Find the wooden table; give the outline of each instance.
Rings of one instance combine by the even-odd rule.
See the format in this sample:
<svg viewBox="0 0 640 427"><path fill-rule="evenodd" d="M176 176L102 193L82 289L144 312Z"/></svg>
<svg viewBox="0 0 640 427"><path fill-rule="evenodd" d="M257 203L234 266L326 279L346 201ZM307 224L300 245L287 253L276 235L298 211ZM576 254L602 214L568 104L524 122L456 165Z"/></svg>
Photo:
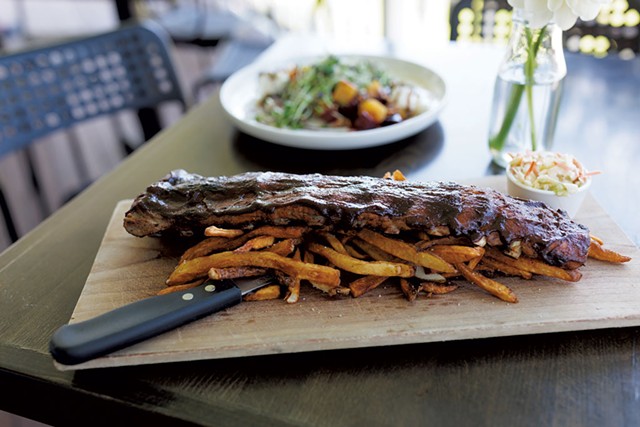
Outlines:
<svg viewBox="0 0 640 427"><path fill-rule="evenodd" d="M47 348L52 333L69 319L88 274L116 201L135 196L147 185L176 167L208 175L225 175L251 170L380 175L398 167L412 179L467 179L493 173L486 144L488 110L500 51L489 47L450 46L434 52L387 47L392 54L429 65L447 79L449 102L438 123L419 135L395 144L354 152L307 152L268 144L236 132L224 118L216 95L191 111L179 123L164 132L0 256L0 382L3 392L0 409L52 424L116 425L138 423L142 425L430 425L570 425L591 426L640 424L640 368L638 350L640 328L631 328L290 354L71 372L55 370ZM640 223L637 219L639 179L634 167L640 162L638 139L640 132L640 61L599 60L570 56L566 91L559 124L557 149L574 152L591 168L606 172L594 181L593 194L637 245L640 241ZM290 39L267 54L276 56L294 50ZM296 50L311 50L307 43Z"/></svg>

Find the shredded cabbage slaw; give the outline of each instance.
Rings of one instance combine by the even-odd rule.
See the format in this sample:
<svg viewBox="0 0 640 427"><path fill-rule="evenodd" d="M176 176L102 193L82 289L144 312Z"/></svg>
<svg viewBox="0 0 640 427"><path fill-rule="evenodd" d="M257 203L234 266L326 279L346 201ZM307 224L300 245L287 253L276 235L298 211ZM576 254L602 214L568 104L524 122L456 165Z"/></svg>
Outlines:
<svg viewBox="0 0 640 427"><path fill-rule="evenodd" d="M600 173L587 171L581 163L573 156L569 154L553 152L536 152L528 151L523 153L511 154L512 159L509 165L509 170L512 175L519 183L535 189L551 191L560 196L566 196L576 192L589 181L590 176Z"/></svg>

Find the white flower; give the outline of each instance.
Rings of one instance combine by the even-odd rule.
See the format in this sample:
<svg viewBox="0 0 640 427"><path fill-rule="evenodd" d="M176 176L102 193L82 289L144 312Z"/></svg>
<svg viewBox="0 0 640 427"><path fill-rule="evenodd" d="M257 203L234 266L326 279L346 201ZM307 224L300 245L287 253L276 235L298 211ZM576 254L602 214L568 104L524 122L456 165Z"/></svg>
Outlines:
<svg viewBox="0 0 640 427"><path fill-rule="evenodd" d="M512 7L523 10L524 14L523 18L528 21L530 26L534 28L540 28L552 20L560 26L563 30L567 30L574 25L578 17L585 21L594 20L603 5L608 3L612 0L507 0Z"/></svg>

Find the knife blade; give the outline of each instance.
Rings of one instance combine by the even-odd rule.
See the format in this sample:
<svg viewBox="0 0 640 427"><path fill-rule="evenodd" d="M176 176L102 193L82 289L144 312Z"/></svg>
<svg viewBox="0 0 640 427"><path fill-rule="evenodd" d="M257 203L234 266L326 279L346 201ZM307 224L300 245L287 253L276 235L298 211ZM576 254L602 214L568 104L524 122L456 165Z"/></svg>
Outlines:
<svg viewBox="0 0 640 427"><path fill-rule="evenodd" d="M269 276L219 281L208 281L194 288L144 299L124 306L88 320L62 326L52 336L49 347L50 353L57 362L66 365L75 365L105 355L147 339L208 315L240 303L243 296L273 282L273 278Z"/></svg>

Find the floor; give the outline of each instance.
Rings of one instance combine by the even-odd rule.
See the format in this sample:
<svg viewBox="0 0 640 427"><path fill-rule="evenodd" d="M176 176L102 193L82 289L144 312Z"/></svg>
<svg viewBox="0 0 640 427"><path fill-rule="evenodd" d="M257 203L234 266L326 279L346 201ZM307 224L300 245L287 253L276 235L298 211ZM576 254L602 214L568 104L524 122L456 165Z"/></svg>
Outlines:
<svg viewBox="0 0 640 427"><path fill-rule="evenodd" d="M0 427L44 427L48 425L42 423L21 417L1 411L0 412Z"/></svg>

